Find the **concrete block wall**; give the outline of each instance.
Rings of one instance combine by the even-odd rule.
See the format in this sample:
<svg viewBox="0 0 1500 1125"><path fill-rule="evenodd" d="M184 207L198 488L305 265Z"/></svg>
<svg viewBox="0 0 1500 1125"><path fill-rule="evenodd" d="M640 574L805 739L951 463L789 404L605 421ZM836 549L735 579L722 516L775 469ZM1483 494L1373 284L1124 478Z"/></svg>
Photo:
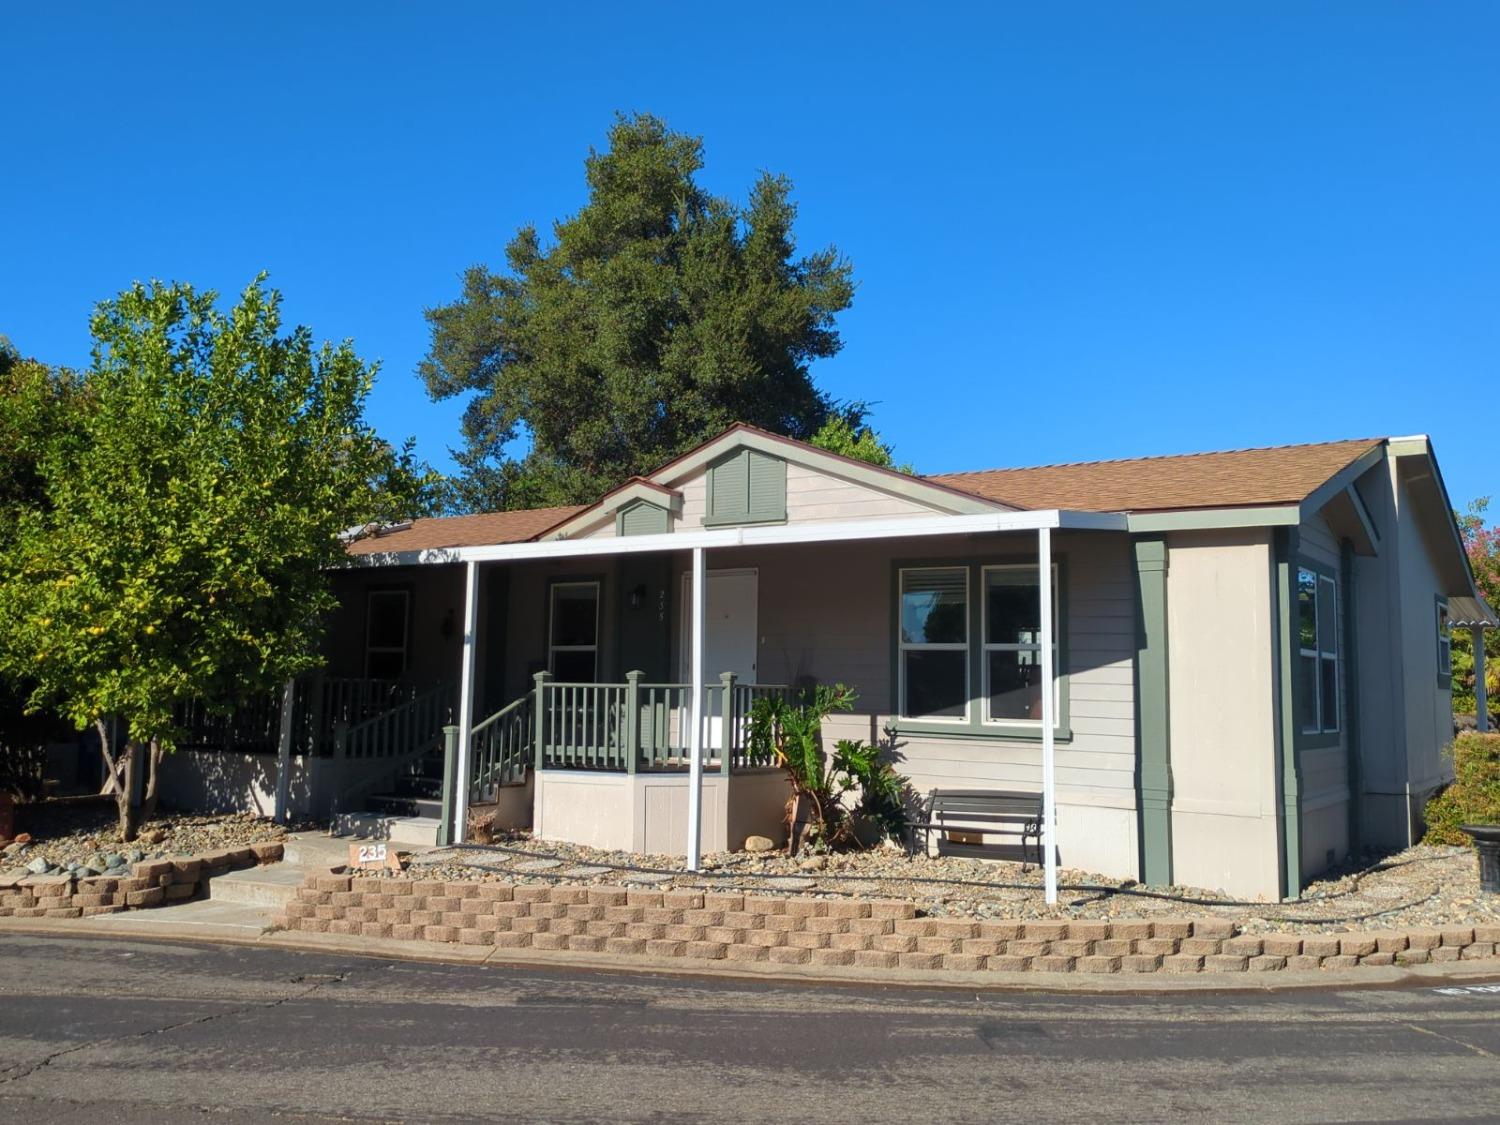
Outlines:
<svg viewBox="0 0 1500 1125"><path fill-rule="evenodd" d="M1495 957L1500 943L1500 925L1420 930L1303 935L1246 935L1226 919L998 921L921 917L909 901L747 895L739 892L670 891L352 876L332 870L309 876L276 924L287 930L485 946L694 961L839 966L903 970L1098 973L1234 973L1404 965Z"/></svg>

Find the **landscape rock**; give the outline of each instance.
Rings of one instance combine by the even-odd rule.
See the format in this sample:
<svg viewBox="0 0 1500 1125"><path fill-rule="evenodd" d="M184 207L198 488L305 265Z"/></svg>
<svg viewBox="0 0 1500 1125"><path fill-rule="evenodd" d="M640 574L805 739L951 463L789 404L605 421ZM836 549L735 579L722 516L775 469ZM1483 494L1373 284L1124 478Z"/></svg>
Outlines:
<svg viewBox="0 0 1500 1125"><path fill-rule="evenodd" d="M767 837L759 835L752 835L747 837L744 843L744 851L751 853L763 853L773 851L776 846L773 840Z"/></svg>
<svg viewBox="0 0 1500 1125"><path fill-rule="evenodd" d="M45 858L39 857L30 862L25 869L33 875L45 875L51 870L52 866Z"/></svg>

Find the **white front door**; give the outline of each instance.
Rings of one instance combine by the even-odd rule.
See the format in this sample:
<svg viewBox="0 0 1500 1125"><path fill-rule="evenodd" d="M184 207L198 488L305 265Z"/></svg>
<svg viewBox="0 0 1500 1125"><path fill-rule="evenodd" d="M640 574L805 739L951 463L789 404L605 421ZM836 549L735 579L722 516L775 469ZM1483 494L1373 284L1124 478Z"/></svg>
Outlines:
<svg viewBox="0 0 1500 1125"><path fill-rule="evenodd" d="M755 683L757 679L758 644L758 572L754 569L707 571L704 671L705 683L712 693L724 672L734 672L739 683ZM683 577L681 657L681 678L684 683L691 682L691 576L690 572ZM705 733L706 745L715 749L722 748L722 723L717 714L716 696L711 695L710 718Z"/></svg>

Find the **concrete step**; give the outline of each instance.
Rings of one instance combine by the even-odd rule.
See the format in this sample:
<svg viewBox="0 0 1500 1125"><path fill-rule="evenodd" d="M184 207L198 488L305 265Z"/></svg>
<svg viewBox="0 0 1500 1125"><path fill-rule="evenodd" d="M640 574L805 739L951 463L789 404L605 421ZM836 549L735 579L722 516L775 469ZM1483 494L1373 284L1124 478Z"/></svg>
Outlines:
<svg viewBox="0 0 1500 1125"><path fill-rule="evenodd" d="M273 909L269 907L205 900L196 900L180 904L163 906L142 910L126 910L83 920L106 930L116 928L139 932L162 928L168 935L175 927L188 926L205 936L233 938L256 937L272 927Z"/></svg>
<svg viewBox="0 0 1500 1125"><path fill-rule="evenodd" d="M341 813L336 817L334 829L338 834L364 839L374 839L414 845L436 846L439 821L438 817L418 816L395 816L372 812Z"/></svg>
<svg viewBox="0 0 1500 1125"><path fill-rule="evenodd" d="M442 804L441 797L422 797L413 795L393 794L383 794L370 797L366 802L366 811L385 816L407 817L440 818L442 814Z"/></svg>
<svg viewBox="0 0 1500 1125"><path fill-rule="evenodd" d="M292 900L306 873L301 867L283 863L231 872L209 880L210 901L250 906L275 907Z"/></svg>

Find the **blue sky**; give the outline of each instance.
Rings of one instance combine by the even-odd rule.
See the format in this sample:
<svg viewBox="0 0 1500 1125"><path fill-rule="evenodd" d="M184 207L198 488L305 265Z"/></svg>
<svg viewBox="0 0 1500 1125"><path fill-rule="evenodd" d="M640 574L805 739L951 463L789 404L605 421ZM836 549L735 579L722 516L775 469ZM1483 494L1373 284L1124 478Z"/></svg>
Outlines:
<svg viewBox="0 0 1500 1125"><path fill-rule="evenodd" d="M466 264L500 263L503 244L520 223L548 224L583 203L582 160L618 110L648 110L707 140L706 186L741 199L761 168L794 179L804 248L834 243L855 263L857 303L839 322L847 347L813 371L836 396L868 399L899 456L927 472L1412 432L1432 433L1455 502L1500 491L1492 450L1500 325L1500 7L1492 3L1112 3L975 5L325 4L11 6L1 22L0 329L24 352L57 363L85 363L89 307L136 279L167 278L234 293L263 268L285 293L287 315L383 364L370 415L387 437L417 436L422 453L441 465L457 435L458 403L431 404L412 371L428 343L422 308L451 300Z"/></svg>

